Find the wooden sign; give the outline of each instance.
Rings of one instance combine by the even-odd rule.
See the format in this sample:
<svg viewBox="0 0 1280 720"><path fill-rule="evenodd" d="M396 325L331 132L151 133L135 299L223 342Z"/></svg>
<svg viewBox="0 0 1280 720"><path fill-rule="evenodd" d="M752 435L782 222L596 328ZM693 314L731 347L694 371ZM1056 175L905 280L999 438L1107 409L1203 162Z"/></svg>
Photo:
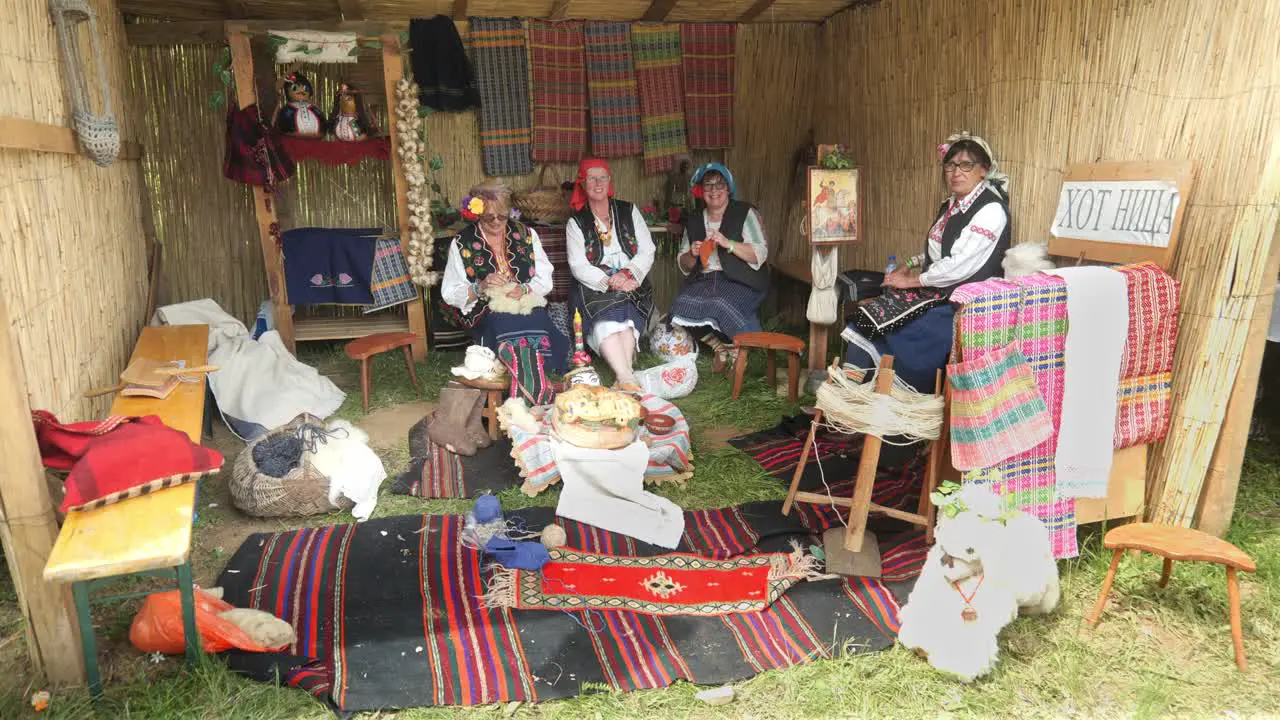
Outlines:
<svg viewBox="0 0 1280 720"><path fill-rule="evenodd" d="M1051 255L1079 258L1109 263L1130 263L1149 259L1167 270L1172 260L1191 183L1192 167L1190 161L1158 161L1154 162L1114 162L1070 166L1065 174L1050 234L1049 251Z"/></svg>

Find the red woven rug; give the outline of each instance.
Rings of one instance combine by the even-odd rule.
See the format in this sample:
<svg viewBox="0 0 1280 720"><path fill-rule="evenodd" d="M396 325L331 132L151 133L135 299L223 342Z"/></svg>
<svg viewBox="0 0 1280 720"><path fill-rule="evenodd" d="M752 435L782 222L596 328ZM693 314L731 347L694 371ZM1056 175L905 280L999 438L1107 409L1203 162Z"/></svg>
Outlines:
<svg viewBox="0 0 1280 720"><path fill-rule="evenodd" d="M577 163L586 153L587 104L583 25L582 21L553 22L530 20L528 26L529 58L533 92L533 158L534 162Z"/></svg>
<svg viewBox="0 0 1280 720"><path fill-rule="evenodd" d="M1125 275L1128 286L1129 308L1129 331L1121 364L1114 447L1118 449L1155 442L1163 439L1168 430L1171 408L1172 371L1178 332L1179 282L1152 262L1143 263L1115 268Z"/></svg>
<svg viewBox="0 0 1280 720"><path fill-rule="evenodd" d="M764 610L793 585L814 575L816 559L797 549L790 553L751 554L720 560L680 553L645 557L623 556L567 550L550 550L551 560L539 571L501 569L494 573L485 600L489 607L559 610L626 610L653 615L713 616Z"/></svg>
<svg viewBox="0 0 1280 720"><path fill-rule="evenodd" d="M685 23L680 26L687 134L689 147L695 149L714 149L731 148L734 144L733 120L735 45L735 25L727 23Z"/></svg>

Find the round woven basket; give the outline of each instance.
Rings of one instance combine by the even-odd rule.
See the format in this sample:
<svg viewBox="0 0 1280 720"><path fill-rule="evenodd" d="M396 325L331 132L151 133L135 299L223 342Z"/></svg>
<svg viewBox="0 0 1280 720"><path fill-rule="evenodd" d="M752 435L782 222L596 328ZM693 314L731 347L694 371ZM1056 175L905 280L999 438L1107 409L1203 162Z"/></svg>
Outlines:
<svg viewBox="0 0 1280 720"><path fill-rule="evenodd" d="M299 429L306 425L321 429L325 426L324 421L305 412L286 425L271 431L247 445L238 457L228 484L233 503L242 512L255 517L283 517L322 514L352 508L353 504L345 498L340 498L338 507L331 504L328 498L330 479L315 469L310 462L311 453L304 448L295 467L280 478L262 471L255 459L254 449L261 445L267 447L297 435Z"/></svg>
<svg viewBox="0 0 1280 720"><path fill-rule="evenodd" d="M569 203L570 193L562 189L560 183L546 185L545 178L549 165L544 165L538 176L538 186L528 190L512 192L512 204L520 212L523 220L554 224L563 223L571 217L573 212Z"/></svg>

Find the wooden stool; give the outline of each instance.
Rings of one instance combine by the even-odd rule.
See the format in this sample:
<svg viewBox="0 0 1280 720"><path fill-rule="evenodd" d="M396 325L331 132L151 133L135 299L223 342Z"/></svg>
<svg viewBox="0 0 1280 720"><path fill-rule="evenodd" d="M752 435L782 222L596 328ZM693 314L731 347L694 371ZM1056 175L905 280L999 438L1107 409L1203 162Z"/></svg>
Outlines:
<svg viewBox="0 0 1280 720"><path fill-rule="evenodd" d="M498 409L503 402L503 394L508 386L507 380L493 380L482 378L472 380L464 377L457 377L457 381L465 386L481 390L484 398L483 416L487 419L490 438L497 441L499 434L499 425L497 415Z"/></svg>
<svg viewBox="0 0 1280 720"><path fill-rule="evenodd" d="M353 359L361 361L361 382L363 410L368 411L371 388L371 359L376 355L399 348L403 349L404 357L411 381L416 391L418 387L412 354L412 346L419 337L412 332L390 332L368 335L352 341L345 346L346 354Z"/></svg>
<svg viewBox="0 0 1280 720"><path fill-rule="evenodd" d="M1107 532L1104 538L1104 547L1114 550L1112 561L1093 612L1087 621L1091 625L1096 625L1109 595L1116 571L1124 551L1132 549L1154 553L1164 558L1159 587L1165 587L1169 581L1174 561L1201 561L1217 563L1225 566L1229 604L1230 623L1236 662L1240 672L1248 669L1244 650L1239 605L1239 587L1236 571L1256 572L1256 564L1252 558L1228 542L1203 532L1187 528L1146 523L1134 523L1121 526Z"/></svg>
<svg viewBox="0 0 1280 720"><path fill-rule="evenodd" d="M768 332L750 332L737 335L733 338L733 343L739 349L735 365L732 398L736 400L740 395L748 360L748 350L753 348L766 350L767 356L767 377L771 387L776 386L776 368L775 351L787 352L788 372L788 400L793 403L798 400L799 378L799 358L805 347L804 341L784 334Z"/></svg>

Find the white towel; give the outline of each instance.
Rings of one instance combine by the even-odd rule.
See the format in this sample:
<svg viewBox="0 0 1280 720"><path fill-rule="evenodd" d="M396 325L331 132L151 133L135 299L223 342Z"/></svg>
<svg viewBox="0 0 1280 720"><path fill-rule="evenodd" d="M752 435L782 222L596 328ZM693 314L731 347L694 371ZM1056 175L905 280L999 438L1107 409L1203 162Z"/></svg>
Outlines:
<svg viewBox="0 0 1280 720"><path fill-rule="evenodd" d="M356 63L358 59L356 53L358 37L355 32L333 32L302 30L295 31L270 30L268 35L282 38L284 42L277 48L276 61L279 65L294 62L321 63ZM312 98L314 103L318 98Z"/></svg>
<svg viewBox="0 0 1280 720"><path fill-rule="evenodd" d="M624 448L613 450L587 449L553 439L551 443L563 485L556 512L559 516L632 537L639 540L668 549L677 548L684 531L684 517L682 509L670 500L643 490L644 472L649 460L649 448L642 442L637 441Z"/></svg>
<svg viewBox="0 0 1280 720"><path fill-rule="evenodd" d="M1113 445L1120 367L1128 331L1129 310L1126 278L1122 273L1106 267L1082 266L1049 271L1062 277L1066 283L1068 324L1065 346L1063 400L1055 462L1058 498L1101 498L1106 496L1114 450Z"/></svg>

